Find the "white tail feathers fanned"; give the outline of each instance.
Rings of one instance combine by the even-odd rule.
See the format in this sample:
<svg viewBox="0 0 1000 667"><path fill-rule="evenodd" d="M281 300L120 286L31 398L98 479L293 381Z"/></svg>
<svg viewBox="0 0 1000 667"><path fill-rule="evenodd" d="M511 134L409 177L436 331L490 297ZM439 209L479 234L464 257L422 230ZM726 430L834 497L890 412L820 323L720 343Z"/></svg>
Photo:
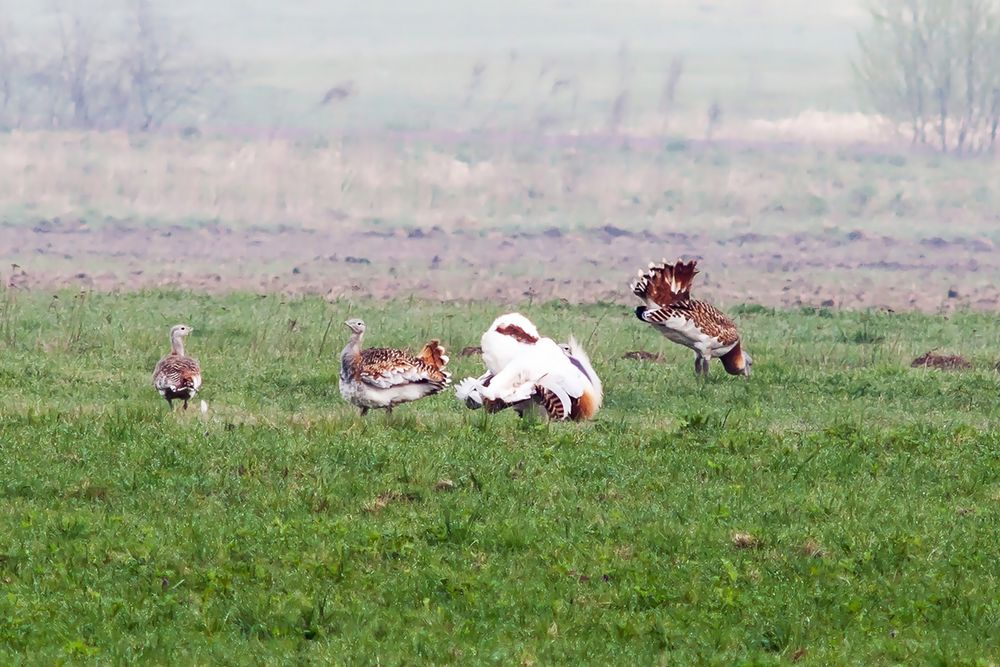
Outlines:
<svg viewBox="0 0 1000 667"><path fill-rule="evenodd" d="M674 263L667 263L665 259L662 264L650 264L647 270L638 272L638 278L630 285L634 294L644 301L647 305L665 307L675 302L689 299L691 286L697 272L695 259L684 263L679 260Z"/></svg>
<svg viewBox="0 0 1000 667"><path fill-rule="evenodd" d="M483 399L479 391L481 387L481 382L486 376L479 378L468 377L459 382L455 387L455 393L457 398L464 403L471 409L478 409L483 407Z"/></svg>
<svg viewBox="0 0 1000 667"><path fill-rule="evenodd" d="M594 397L596 401L594 408L595 411L600 408L603 402L603 388L601 380L592 365L589 356L583 348L572 335L568 342L571 360L579 364L590 382L594 390Z"/></svg>

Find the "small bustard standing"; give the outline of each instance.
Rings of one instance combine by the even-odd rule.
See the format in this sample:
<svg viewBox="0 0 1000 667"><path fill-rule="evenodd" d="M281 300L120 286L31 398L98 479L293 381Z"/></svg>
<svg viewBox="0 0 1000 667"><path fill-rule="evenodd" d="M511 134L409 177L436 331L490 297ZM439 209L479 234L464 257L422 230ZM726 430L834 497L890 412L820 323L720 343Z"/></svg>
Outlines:
<svg viewBox="0 0 1000 667"><path fill-rule="evenodd" d="M173 400L183 400L183 409L187 409L189 401L194 398L202 383L201 369L198 360L185 355L184 340L193 330L189 325L179 324L172 327L170 331L171 351L158 362L153 373L153 385L167 401L171 408Z"/></svg>
<svg viewBox="0 0 1000 667"><path fill-rule="evenodd" d="M697 272L696 261L668 263L664 259L662 264L650 264L648 270L638 272L638 278L630 286L634 294L644 301L646 305L635 308L637 318L652 325L671 341L685 346L695 351L695 375L707 376L711 358L719 358L728 374L750 376L752 359L742 347L740 335L733 321L723 313L708 303L690 298L690 287Z"/></svg>
<svg viewBox="0 0 1000 667"><path fill-rule="evenodd" d="M350 319L344 323L352 332L350 338L341 355L340 390L342 397L359 408L363 417L371 408L383 408L389 413L397 405L438 393L450 384L450 373L445 369L449 359L438 340L433 340L426 344L418 356L414 356L402 350L387 348L374 348L362 349L362 340L367 327L361 319Z"/></svg>

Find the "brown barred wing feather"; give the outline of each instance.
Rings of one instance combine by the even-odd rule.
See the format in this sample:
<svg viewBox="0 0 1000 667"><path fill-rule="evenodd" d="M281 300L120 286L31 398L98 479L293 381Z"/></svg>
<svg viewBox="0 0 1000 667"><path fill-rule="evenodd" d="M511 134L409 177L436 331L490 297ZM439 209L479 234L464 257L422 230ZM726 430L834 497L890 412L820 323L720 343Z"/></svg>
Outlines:
<svg viewBox="0 0 1000 667"><path fill-rule="evenodd" d="M175 399L188 400L196 394L202 383L201 371L199 362L191 357L175 354L169 354L161 359L156 366L153 375L153 385L168 401Z"/></svg>
<svg viewBox="0 0 1000 667"><path fill-rule="evenodd" d="M703 301L692 301L690 308L693 320L699 329L708 335L719 340L721 346L729 346L738 342L740 337L737 327L731 318L713 306Z"/></svg>
<svg viewBox="0 0 1000 667"><path fill-rule="evenodd" d="M576 401L570 397L570 405L566 405L563 399L554 390L541 386L537 386L535 398L542 407L549 419L555 421L559 421L564 420L570 417L573 411L573 405Z"/></svg>
<svg viewBox="0 0 1000 667"><path fill-rule="evenodd" d="M440 366L429 362L422 358L415 357L404 351L390 348L369 348L362 351L356 369L357 379L367 384L380 389L386 389L412 383L426 383L443 390L450 382L450 373L444 370L443 363L447 362L447 356L443 355L443 348L439 346L440 350L439 356L444 358Z"/></svg>

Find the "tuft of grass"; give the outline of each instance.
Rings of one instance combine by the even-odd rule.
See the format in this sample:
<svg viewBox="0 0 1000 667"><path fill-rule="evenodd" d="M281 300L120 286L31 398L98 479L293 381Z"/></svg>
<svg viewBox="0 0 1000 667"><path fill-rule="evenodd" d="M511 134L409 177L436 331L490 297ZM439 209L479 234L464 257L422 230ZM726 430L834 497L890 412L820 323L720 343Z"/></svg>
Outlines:
<svg viewBox="0 0 1000 667"><path fill-rule="evenodd" d="M857 345L878 345L886 340L886 326L884 322L868 314L864 314L861 318L859 323L851 329L841 329L840 341Z"/></svg>

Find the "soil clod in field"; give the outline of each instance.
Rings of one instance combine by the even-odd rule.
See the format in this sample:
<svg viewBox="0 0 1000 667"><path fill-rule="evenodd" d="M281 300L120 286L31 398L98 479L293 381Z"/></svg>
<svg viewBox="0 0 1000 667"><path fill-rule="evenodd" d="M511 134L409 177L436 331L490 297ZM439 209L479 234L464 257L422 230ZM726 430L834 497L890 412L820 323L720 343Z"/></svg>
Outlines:
<svg viewBox="0 0 1000 667"><path fill-rule="evenodd" d="M482 354L482 348L478 346L466 346L461 350L460 355L461 357L477 356Z"/></svg>
<svg viewBox="0 0 1000 667"><path fill-rule="evenodd" d="M969 361L958 355L940 355L931 350L913 360L911 364L912 368L933 368L947 370L969 369L973 366Z"/></svg>
<svg viewBox="0 0 1000 667"><path fill-rule="evenodd" d="M440 492L453 491L456 487L455 482L449 479L440 479L435 485L435 490Z"/></svg>
<svg viewBox="0 0 1000 667"><path fill-rule="evenodd" d="M731 541L734 547L738 549L755 549L761 547L761 541L755 536L749 533L741 532L734 532L731 537Z"/></svg>

